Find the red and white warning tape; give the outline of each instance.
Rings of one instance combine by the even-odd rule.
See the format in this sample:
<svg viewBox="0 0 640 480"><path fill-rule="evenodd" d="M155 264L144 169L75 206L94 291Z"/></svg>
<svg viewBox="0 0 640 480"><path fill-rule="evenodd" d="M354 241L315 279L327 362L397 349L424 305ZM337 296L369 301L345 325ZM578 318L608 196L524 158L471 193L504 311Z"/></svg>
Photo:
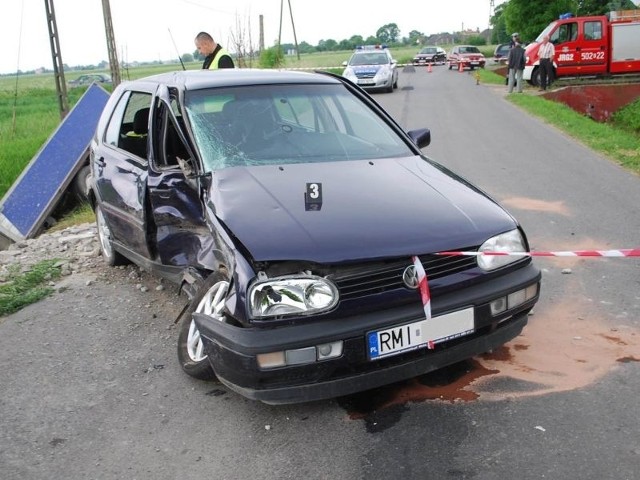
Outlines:
<svg viewBox="0 0 640 480"><path fill-rule="evenodd" d="M520 252L512 252L490 251L479 252L465 251L452 251L438 252L438 255L457 256L520 256L543 257L640 257L640 247L633 249L607 250L590 250L568 251L542 251Z"/></svg>
<svg viewBox="0 0 640 480"><path fill-rule="evenodd" d="M430 292L426 274L421 261L416 255L412 257L418 279L418 289L420 293L426 319L431 320L431 309ZM434 349L435 345L433 340L428 340L427 347L430 349Z"/></svg>
<svg viewBox="0 0 640 480"><path fill-rule="evenodd" d="M640 257L640 248L633 249L605 250L554 251L507 252L495 251L450 251L438 252L437 255L448 256L519 256L542 257ZM431 304L430 291L427 276L422 264L418 256L411 256L418 279L418 290L420 294L426 319L429 320L432 318L431 311ZM435 349L435 342L429 339L427 345L429 349Z"/></svg>

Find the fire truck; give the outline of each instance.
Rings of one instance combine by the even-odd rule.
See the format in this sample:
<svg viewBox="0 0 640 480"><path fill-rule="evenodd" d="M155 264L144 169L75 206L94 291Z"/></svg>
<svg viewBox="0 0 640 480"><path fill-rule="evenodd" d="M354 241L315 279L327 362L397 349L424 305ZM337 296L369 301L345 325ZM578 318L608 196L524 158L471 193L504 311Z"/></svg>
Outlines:
<svg viewBox="0 0 640 480"><path fill-rule="evenodd" d="M533 85L540 85L539 50L541 41L546 34L555 47L554 70L555 77L578 76L606 76L619 74L640 73L640 10L613 11L604 16L575 17L571 14L564 14L547 26L533 42L526 47L526 62L523 78Z"/></svg>

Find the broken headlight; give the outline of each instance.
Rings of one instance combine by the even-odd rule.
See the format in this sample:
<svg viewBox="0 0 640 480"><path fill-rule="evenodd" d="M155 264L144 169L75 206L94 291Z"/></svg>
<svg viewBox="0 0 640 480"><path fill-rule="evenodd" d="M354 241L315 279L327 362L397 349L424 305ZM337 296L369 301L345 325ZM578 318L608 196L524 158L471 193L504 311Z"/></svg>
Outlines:
<svg viewBox="0 0 640 480"><path fill-rule="evenodd" d="M276 317L290 315L305 315L316 314L330 310L338 303L338 290L332 282L322 277L302 274L260 279L249 288L250 315L254 318Z"/></svg>

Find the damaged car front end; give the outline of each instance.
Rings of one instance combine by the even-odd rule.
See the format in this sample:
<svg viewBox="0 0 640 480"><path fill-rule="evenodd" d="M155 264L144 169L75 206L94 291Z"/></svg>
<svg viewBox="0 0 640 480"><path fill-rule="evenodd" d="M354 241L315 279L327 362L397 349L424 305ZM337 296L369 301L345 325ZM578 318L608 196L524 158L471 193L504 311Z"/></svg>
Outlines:
<svg viewBox="0 0 640 480"><path fill-rule="evenodd" d="M124 97L118 134L134 126L134 113L126 115L137 87L150 93L145 155L139 159L108 141L109 123L119 104L114 99L92 146L96 214L106 260L123 257L181 284L191 299L180 321L178 357L185 372L197 378L216 378L245 397L269 403L295 403L336 397L410 378L496 348L520 334L539 295L540 273L528 256L454 255L440 252L528 252L527 237L516 220L489 196L420 152L431 140L427 129L405 133L378 104L348 81L334 75L293 72L238 70L229 72L180 72L143 79L113 93ZM429 287L431 315L426 315L417 277L424 270ZM124 190L130 192L127 202L122 200Z"/></svg>

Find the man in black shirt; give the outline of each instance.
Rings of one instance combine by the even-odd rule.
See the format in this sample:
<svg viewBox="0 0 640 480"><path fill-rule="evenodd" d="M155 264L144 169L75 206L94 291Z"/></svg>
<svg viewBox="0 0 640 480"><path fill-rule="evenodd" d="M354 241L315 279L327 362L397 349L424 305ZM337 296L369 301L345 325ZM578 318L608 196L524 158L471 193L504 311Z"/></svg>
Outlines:
<svg viewBox="0 0 640 480"><path fill-rule="evenodd" d="M523 73L525 66L525 52L520 43L516 42L514 46L510 50L507 63L509 68L508 83L508 92L512 94L514 86L517 86L517 93L523 93Z"/></svg>

